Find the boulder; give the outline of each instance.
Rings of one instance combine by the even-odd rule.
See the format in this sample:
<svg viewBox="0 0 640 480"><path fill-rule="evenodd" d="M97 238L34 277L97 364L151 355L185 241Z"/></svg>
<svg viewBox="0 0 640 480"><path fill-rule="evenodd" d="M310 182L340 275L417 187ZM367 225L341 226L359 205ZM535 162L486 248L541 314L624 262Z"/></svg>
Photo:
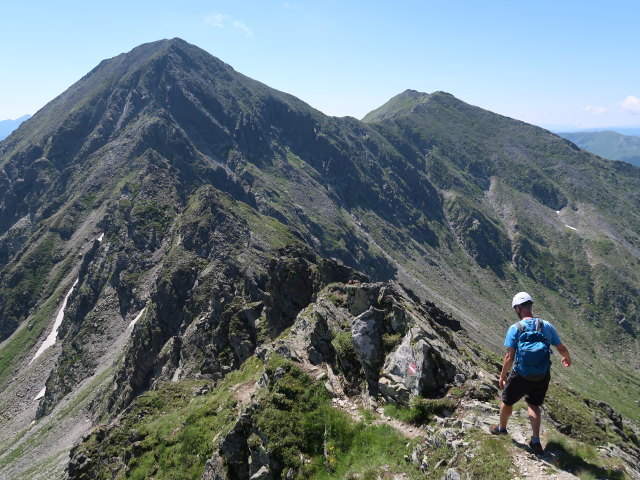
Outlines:
<svg viewBox="0 0 640 480"><path fill-rule="evenodd" d="M357 354L358 358L365 369L365 373L372 373L377 371L384 359L382 347L382 335L384 332L384 311L371 307L354 319L351 329L353 344Z"/></svg>
<svg viewBox="0 0 640 480"><path fill-rule="evenodd" d="M414 327L404 336L400 345L387 357L382 370L382 376L391 379L398 379L409 391L411 395L427 396L438 393L440 389L453 380L458 370L456 364L460 362L454 357L455 353L437 337L418 327Z"/></svg>
<svg viewBox="0 0 640 480"><path fill-rule="evenodd" d="M455 469L451 468L448 468L444 476L441 478L444 480L461 480L461 476L460 475Z"/></svg>
<svg viewBox="0 0 640 480"><path fill-rule="evenodd" d="M346 327L349 323L349 318L343 310L337 307L330 301L321 297L315 304L301 312L298 316L291 332L290 342L293 350L301 356L306 356L311 364L317 365L323 362L333 363L335 356L334 348L331 343L336 331Z"/></svg>
<svg viewBox="0 0 640 480"><path fill-rule="evenodd" d="M404 404L408 404L410 397L410 392L402 382L402 380L394 376L394 379L383 377L380 378L378 384L378 388L380 392L385 398L389 399L395 403ZM394 380L396 379L401 381Z"/></svg>

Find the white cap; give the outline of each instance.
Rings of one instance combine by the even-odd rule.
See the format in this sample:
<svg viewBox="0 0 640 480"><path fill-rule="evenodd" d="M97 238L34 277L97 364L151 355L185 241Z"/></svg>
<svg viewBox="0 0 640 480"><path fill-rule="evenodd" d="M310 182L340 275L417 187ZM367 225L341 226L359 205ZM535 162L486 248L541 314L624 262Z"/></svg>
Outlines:
<svg viewBox="0 0 640 480"><path fill-rule="evenodd" d="M526 292L519 292L513 297L512 304L512 308L518 305L520 305L527 302L533 302L533 297L532 299L531 295Z"/></svg>

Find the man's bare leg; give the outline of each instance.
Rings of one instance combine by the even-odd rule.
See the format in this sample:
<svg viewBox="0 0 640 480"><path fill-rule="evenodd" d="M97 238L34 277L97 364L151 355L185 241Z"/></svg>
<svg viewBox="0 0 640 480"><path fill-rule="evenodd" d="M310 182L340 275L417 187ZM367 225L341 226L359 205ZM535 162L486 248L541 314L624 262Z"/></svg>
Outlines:
<svg viewBox="0 0 640 480"><path fill-rule="evenodd" d="M513 407L512 405L508 405L503 402L502 401L500 408L500 421L499 426L500 424L501 429L506 430L508 421L513 411Z"/></svg>
<svg viewBox="0 0 640 480"><path fill-rule="evenodd" d="M541 410L539 406L528 404L529 419L532 429L533 435L531 436L538 438L540 437L541 415Z"/></svg>

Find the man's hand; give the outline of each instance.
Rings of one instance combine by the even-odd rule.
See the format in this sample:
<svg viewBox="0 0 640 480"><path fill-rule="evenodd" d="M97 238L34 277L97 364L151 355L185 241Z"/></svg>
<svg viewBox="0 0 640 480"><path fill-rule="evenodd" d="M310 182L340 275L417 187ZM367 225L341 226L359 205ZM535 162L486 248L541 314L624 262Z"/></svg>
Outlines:
<svg viewBox="0 0 640 480"><path fill-rule="evenodd" d="M502 376L500 376L499 381L499 387L500 389L504 389L504 386L506 381L506 377Z"/></svg>
<svg viewBox="0 0 640 480"><path fill-rule="evenodd" d="M563 357L561 363L566 367L568 367L572 365L572 363L570 355L568 349L562 344L560 344L556 346L556 347L558 351L562 356Z"/></svg>

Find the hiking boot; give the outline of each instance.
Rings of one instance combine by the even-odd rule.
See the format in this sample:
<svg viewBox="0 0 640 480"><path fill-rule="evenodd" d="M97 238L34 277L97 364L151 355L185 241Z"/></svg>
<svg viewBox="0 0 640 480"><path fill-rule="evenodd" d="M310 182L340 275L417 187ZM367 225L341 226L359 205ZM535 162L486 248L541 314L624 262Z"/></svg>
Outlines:
<svg viewBox="0 0 640 480"><path fill-rule="evenodd" d="M532 449L533 453L540 456L544 454L544 450L540 442L536 442L534 443L531 439L528 445Z"/></svg>
<svg viewBox="0 0 640 480"><path fill-rule="evenodd" d="M503 430L499 428L499 425L491 425L489 428L491 434L496 435L505 435L509 432L505 429Z"/></svg>

